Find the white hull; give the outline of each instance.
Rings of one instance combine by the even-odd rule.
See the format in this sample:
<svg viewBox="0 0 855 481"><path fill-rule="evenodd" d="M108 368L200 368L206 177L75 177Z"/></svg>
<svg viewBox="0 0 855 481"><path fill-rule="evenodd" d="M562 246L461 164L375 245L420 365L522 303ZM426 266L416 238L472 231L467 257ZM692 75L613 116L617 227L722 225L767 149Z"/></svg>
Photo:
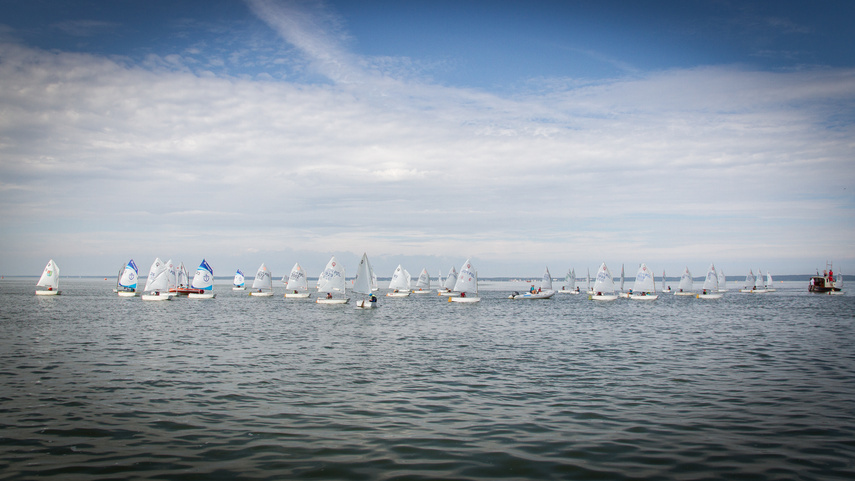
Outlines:
<svg viewBox="0 0 855 481"><path fill-rule="evenodd" d="M232 290L235 291L241 291L246 290L246 288L245 286L242 286L238 287L232 287Z"/></svg>
<svg viewBox="0 0 855 481"><path fill-rule="evenodd" d="M618 294L619 299L620 298L630 298L632 295L629 293L622 292Z"/></svg>
<svg viewBox="0 0 855 481"><path fill-rule="evenodd" d="M760 293L764 293L768 292L767 290L763 289L740 289L740 292L743 293L756 293L754 294Z"/></svg>
<svg viewBox="0 0 855 481"><path fill-rule="evenodd" d="M634 295L630 296L630 299L637 300L648 301L652 301L658 299L658 295L652 294L654 295Z"/></svg>
<svg viewBox="0 0 855 481"><path fill-rule="evenodd" d="M261 297L270 297L274 294L273 293L272 291L264 291L260 292L250 292L249 294L250 296Z"/></svg>
<svg viewBox="0 0 855 481"><path fill-rule="evenodd" d="M137 296L137 292L135 291L118 291L118 297L133 297Z"/></svg>
<svg viewBox="0 0 855 481"><path fill-rule="evenodd" d="M660 292L664 293L670 293L673 291L670 289L666 289Z"/></svg>
<svg viewBox="0 0 855 481"><path fill-rule="evenodd" d="M443 296L454 297L459 296L459 293L451 291L439 291L438 295Z"/></svg>
<svg viewBox="0 0 855 481"><path fill-rule="evenodd" d="M841 291L835 291L831 290L833 291L829 291L825 294L830 295L844 295L844 291L840 290Z"/></svg>
<svg viewBox="0 0 855 481"><path fill-rule="evenodd" d="M428 294L432 292L428 290L427 290L414 290L410 292L413 294Z"/></svg>
<svg viewBox="0 0 855 481"><path fill-rule="evenodd" d="M310 297L310 293L306 292L302 292L304 293L286 293L284 294L284 298L301 298L305 299Z"/></svg>
<svg viewBox="0 0 855 481"><path fill-rule="evenodd" d="M776 292L776 289L772 288L768 288L764 290L766 291L764 292Z"/></svg>
<svg viewBox="0 0 855 481"><path fill-rule="evenodd" d="M674 293L675 296L691 296L693 297L697 295L696 293L687 291L681 292L680 293L679 291Z"/></svg>
<svg viewBox="0 0 855 481"><path fill-rule="evenodd" d="M172 299L172 296L170 296L165 293L157 293L153 294L142 294L141 296L142 300L147 301L167 301Z"/></svg>
<svg viewBox="0 0 855 481"><path fill-rule="evenodd" d="M581 291L571 290L559 290L558 293L571 294L579 294L580 292Z"/></svg>
<svg viewBox="0 0 855 481"><path fill-rule="evenodd" d="M719 289L718 292L721 293L725 293L729 291L728 289Z"/></svg>
<svg viewBox="0 0 855 481"><path fill-rule="evenodd" d="M51 296L60 295L62 291L58 290L49 290L51 291L45 290L37 290L36 289L35 294L41 296Z"/></svg>
<svg viewBox="0 0 855 481"><path fill-rule="evenodd" d="M404 297L408 297L410 293L408 292L391 292L386 294L387 297L397 298Z"/></svg>
<svg viewBox="0 0 855 481"><path fill-rule="evenodd" d="M367 309L377 308L376 307L377 302L371 302L368 300L360 300L356 302L356 308Z"/></svg>
<svg viewBox="0 0 855 481"><path fill-rule="evenodd" d="M349 298L336 298L330 299L322 298L318 298L317 300L316 298L316 303L321 304L346 304L349 300Z"/></svg>
<svg viewBox="0 0 855 481"><path fill-rule="evenodd" d="M605 295L599 294L601 295L592 295L591 294L590 299L597 301L613 301L617 299L619 295L613 294L609 295Z"/></svg>
<svg viewBox="0 0 855 481"><path fill-rule="evenodd" d="M723 294L717 294L700 294L696 297L699 299L719 299L723 297Z"/></svg>
<svg viewBox="0 0 855 481"><path fill-rule="evenodd" d="M449 297L449 302L468 303L475 303L480 301L480 297L470 297L466 296L468 297Z"/></svg>
<svg viewBox="0 0 855 481"><path fill-rule="evenodd" d="M554 296L555 292L551 290L549 291L545 291L538 293L526 293L514 295L510 295L509 299L519 300L526 299L548 299Z"/></svg>
<svg viewBox="0 0 855 481"><path fill-rule="evenodd" d="M211 299L215 298L215 293L211 292L208 292L204 293L189 293L188 296L189 299Z"/></svg>

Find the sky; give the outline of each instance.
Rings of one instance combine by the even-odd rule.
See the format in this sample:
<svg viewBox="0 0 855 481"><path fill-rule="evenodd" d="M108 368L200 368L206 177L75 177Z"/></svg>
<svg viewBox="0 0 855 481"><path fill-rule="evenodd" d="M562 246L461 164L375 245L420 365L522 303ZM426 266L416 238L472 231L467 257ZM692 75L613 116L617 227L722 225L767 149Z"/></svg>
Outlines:
<svg viewBox="0 0 855 481"><path fill-rule="evenodd" d="M760 268L776 274L809 274L833 260L836 270L855 271L855 2L843 1L459 1L198 1L0 0L0 275L38 275L51 257L65 275L111 275L131 257L145 273L155 257L183 262L192 270L204 257L220 277L239 269L250 275L264 261L277 279L298 262L314 277L334 254L352 274L365 251L380 276L390 276L399 263L416 277L423 267L435 276L471 258L481 277L540 276L546 266L558 278L572 266L578 274L605 262L615 274L623 263L631 273L640 262L676 277L685 266L701 277L712 262L732 277Z"/></svg>

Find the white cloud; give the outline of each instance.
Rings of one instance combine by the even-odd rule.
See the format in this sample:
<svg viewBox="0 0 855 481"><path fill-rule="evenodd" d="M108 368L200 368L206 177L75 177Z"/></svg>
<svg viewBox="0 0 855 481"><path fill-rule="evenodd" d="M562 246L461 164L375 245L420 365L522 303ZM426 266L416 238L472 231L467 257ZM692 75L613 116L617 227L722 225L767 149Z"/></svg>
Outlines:
<svg viewBox="0 0 855 481"><path fill-rule="evenodd" d="M548 263L556 276L568 266L647 262L653 268L675 272L684 264L696 261L699 272L712 260L734 274L767 258L789 264L769 266L777 272L800 272L816 263L815 257L852 260L853 237L853 70L830 70L772 73L728 67L712 67L651 73L608 82L580 84L572 79L548 79L514 98L435 85L408 74L400 78L347 52L340 22L325 9L287 8L262 0L250 3L256 12L306 55L308 63L331 82L311 85L259 79L217 77L192 73L181 56L151 57L141 66L92 55L49 52L13 45L0 46L0 215L2 219L0 266L4 273L37 272L47 257L89 258L94 263L81 274L108 272L131 255L142 265L157 256L193 261L205 256L220 274L239 266L247 272L263 261L279 272L299 261L312 273L319 272L331 253L355 257L367 250L379 271L390 271L403 259L438 262L427 267L433 273L470 255L477 257L482 275L536 274ZM811 233L829 231L834 235L819 240ZM828 118L844 118L829 129ZM403 62L386 62L395 72Z"/></svg>

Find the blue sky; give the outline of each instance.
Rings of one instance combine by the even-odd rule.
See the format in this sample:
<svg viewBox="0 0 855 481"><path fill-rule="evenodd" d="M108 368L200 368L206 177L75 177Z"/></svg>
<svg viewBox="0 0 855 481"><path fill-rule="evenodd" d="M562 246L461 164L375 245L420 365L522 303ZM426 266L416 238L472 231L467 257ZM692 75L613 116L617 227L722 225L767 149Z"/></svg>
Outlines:
<svg viewBox="0 0 855 481"><path fill-rule="evenodd" d="M364 250L382 276L401 264L411 272L447 270L471 255L482 276L539 276L545 264L557 277L568 268L645 264L677 274L687 264L699 277L711 261L733 276L758 268L778 273L807 273L831 260L845 272L855 257L854 136L855 124L855 5L850 2L620 2L616 1L448 2L329 2L256 0L246 2L0 1L0 274L38 274L51 256L68 275L108 274L132 256L144 270L157 255L195 265L205 256L218 276L267 263L278 277L299 261L313 276L333 253L353 269Z"/></svg>

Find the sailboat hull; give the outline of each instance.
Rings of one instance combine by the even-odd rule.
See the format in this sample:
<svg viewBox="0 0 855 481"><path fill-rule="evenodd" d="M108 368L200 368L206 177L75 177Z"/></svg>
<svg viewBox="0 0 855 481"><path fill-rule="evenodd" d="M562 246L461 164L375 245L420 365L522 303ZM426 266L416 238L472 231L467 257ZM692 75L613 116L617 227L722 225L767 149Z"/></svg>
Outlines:
<svg viewBox="0 0 855 481"><path fill-rule="evenodd" d="M558 293L573 294L579 294L580 292L581 291L573 290L562 290L564 289L560 290L559 289Z"/></svg>
<svg viewBox="0 0 855 481"><path fill-rule="evenodd" d="M630 296L630 299L637 300L648 301L652 301L658 299L659 296L654 294L655 295L634 295Z"/></svg>
<svg viewBox="0 0 855 481"><path fill-rule="evenodd" d="M215 298L216 294L212 292L206 292L202 293L189 293L188 296L189 299L211 299Z"/></svg>
<svg viewBox="0 0 855 481"><path fill-rule="evenodd" d="M244 286L241 286L237 287L232 287L232 290L235 291L241 291L246 290L246 287Z"/></svg>
<svg viewBox="0 0 855 481"><path fill-rule="evenodd" d="M368 300L360 300L356 302L356 308L365 309L371 309L376 308L376 302L371 302Z"/></svg>
<svg viewBox="0 0 855 481"><path fill-rule="evenodd" d="M387 297L398 298L403 297L407 297L411 294L408 292L391 292L386 294Z"/></svg>
<svg viewBox="0 0 855 481"><path fill-rule="evenodd" d="M443 296L454 297L459 296L459 293L458 292L448 291L438 291L438 295Z"/></svg>
<svg viewBox="0 0 855 481"><path fill-rule="evenodd" d="M249 294L250 296L259 297L270 297L274 294L273 293L272 291L264 291L260 292L250 292Z"/></svg>
<svg viewBox="0 0 855 481"><path fill-rule="evenodd" d="M36 289L35 294L41 296L53 296L60 295L62 291L58 290L50 290L52 291L44 290L37 290Z"/></svg>
<svg viewBox="0 0 855 481"><path fill-rule="evenodd" d="M141 296L142 300L149 301L167 301L172 299L172 296L170 296L165 293L156 293L152 294L144 294Z"/></svg>
<svg viewBox="0 0 855 481"><path fill-rule="evenodd" d="M526 293L514 295L509 296L509 299L519 300L528 299L548 299L554 296L555 291L543 291L539 293Z"/></svg>
<svg viewBox="0 0 855 481"><path fill-rule="evenodd" d="M118 291L118 297L133 297L137 296L137 292L135 291Z"/></svg>
<svg viewBox="0 0 855 481"><path fill-rule="evenodd" d="M318 298L317 300L316 298L316 303L321 304L346 304L349 300L349 298L334 298L330 299L322 298Z"/></svg>
<svg viewBox="0 0 855 481"><path fill-rule="evenodd" d="M284 294L284 298L309 298L311 293L305 292L301 293L286 293Z"/></svg>
<svg viewBox="0 0 855 481"><path fill-rule="evenodd" d="M449 297L449 302L464 303L473 303L480 302L480 297Z"/></svg>
<svg viewBox="0 0 855 481"><path fill-rule="evenodd" d="M699 299L719 299L723 297L723 294L700 294L696 297Z"/></svg>
<svg viewBox="0 0 855 481"><path fill-rule="evenodd" d="M614 294L606 295L601 294L599 295L591 295L590 298L591 300L600 301L613 301L617 299L618 295Z"/></svg>
<svg viewBox="0 0 855 481"><path fill-rule="evenodd" d="M683 291L679 291L674 293L675 296L696 296L697 294L693 292Z"/></svg>
<svg viewBox="0 0 855 481"><path fill-rule="evenodd" d="M432 291L428 290L414 290L413 289L412 294L428 294Z"/></svg>

